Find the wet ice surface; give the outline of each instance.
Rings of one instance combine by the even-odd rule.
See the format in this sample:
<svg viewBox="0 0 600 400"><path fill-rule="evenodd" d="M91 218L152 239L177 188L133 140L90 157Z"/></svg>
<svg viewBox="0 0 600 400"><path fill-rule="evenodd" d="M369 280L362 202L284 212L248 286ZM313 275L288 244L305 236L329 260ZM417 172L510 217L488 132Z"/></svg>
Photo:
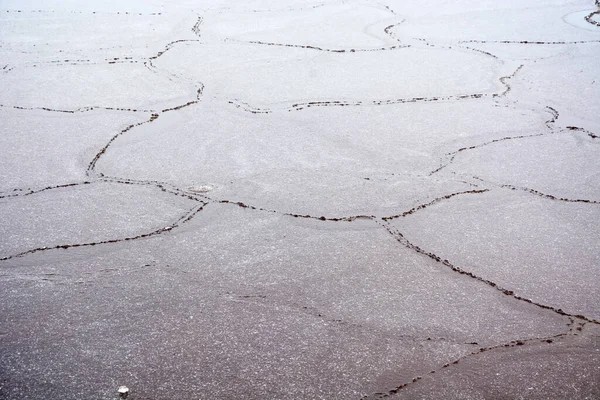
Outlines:
<svg viewBox="0 0 600 400"><path fill-rule="evenodd" d="M0 398L117 398L120 384L131 388L130 398L274 399L353 398L595 398L600 396L599 322L600 232L599 105L600 30L594 2L535 0L500 5L470 0L450 2L299 1L195 2L187 1L149 2L13 1L0 2L0 286Z"/></svg>

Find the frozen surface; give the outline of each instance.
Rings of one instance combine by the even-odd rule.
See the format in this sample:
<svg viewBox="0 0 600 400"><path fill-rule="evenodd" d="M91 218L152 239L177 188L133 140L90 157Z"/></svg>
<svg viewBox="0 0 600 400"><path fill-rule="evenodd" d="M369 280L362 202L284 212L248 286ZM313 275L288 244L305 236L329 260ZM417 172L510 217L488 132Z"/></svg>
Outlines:
<svg viewBox="0 0 600 400"><path fill-rule="evenodd" d="M93 183L64 188L49 189L38 193L28 194L17 197L0 199L0 219L4 221L0 228L0 234L4 240L0 244L0 257L44 247L82 243L91 243L136 236L140 234L148 233L171 225L195 206L195 201L162 193L158 188L104 183Z"/></svg>
<svg viewBox="0 0 600 400"><path fill-rule="evenodd" d="M600 292L597 283L600 278L600 256L596 244L600 238L600 228L597 222L599 204L559 202L515 190L496 190L485 193L459 196L406 217L397 219L393 223L412 242L467 270L491 280L539 303L549 304L573 313L589 315L596 319L600 319ZM450 240L460 236L460 241Z"/></svg>
<svg viewBox="0 0 600 400"><path fill-rule="evenodd" d="M0 0L0 399L38 399L42 398L115 399L120 384L131 388L129 399L374 399L597 398L599 394L600 243L600 82L600 22L594 0L420 1L385 0L117 1Z"/></svg>
<svg viewBox="0 0 600 400"><path fill-rule="evenodd" d="M149 114L136 115L132 113L97 111L69 114L50 114L44 111L22 110L10 108L0 108L0 174L0 196L10 194L11 190L24 188L39 189L46 187L84 181L87 177L85 172L88 165L97 153L115 133L121 131L131 124L142 122L149 118Z"/></svg>
<svg viewBox="0 0 600 400"><path fill-rule="evenodd" d="M596 157L600 150L600 140L591 137L588 133L580 131L569 131L559 134L526 138L501 142L459 153L451 167L454 170L474 175L486 180L490 180L500 184L509 184L533 189L542 193L572 200L587 200L600 202L600 172L597 168Z"/></svg>
<svg viewBox="0 0 600 400"><path fill-rule="evenodd" d="M98 394L108 397L121 381L136 389L136 397L232 398L242 391L245 398L359 398L402 379L408 380L484 346L509 342L517 330L524 339L567 332L569 319L518 301L490 288L444 269L401 246L383 230L367 221L329 223L324 229L320 221L304 220L211 204L189 223L171 235L111 246L73 249L68 261L55 254L31 256L31 261L15 260L0 279L19 290L6 294L10 305L32 307L33 315L25 317L2 302L2 323L22 326L21 333L4 337L5 344L27 356L4 355L2 363L22 374L10 379L11 395L37 393L63 394L62 382L83 398ZM42 380L49 372L54 377L41 392L27 392L25 382ZM87 369L94 369L95 380L87 378ZM44 313L54 314L54 319L45 320Z"/></svg>
<svg viewBox="0 0 600 400"><path fill-rule="evenodd" d="M533 343L529 346L521 346L481 353L434 375L428 375L421 383L403 392L403 399L427 399L452 398L459 391L464 399L514 398L554 398L558 399L575 398L595 399L600 397L600 355L598 351L600 338L597 328L585 338L555 338ZM550 363L556 365L558 373L548 369ZM505 385L507 381L511 382L510 386Z"/></svg>
<svg viewBox="0 0 600 400"><path fill-rule="evenodd" d="M177 75L191 76L206 84L208 95L214 95L244 106L249 109L261 112L299 107L293 105L321 101L336 102L367 103L393 101L418 97L440 97L456 95L489 94L502 92L503 88L495 77L502 66L498 61L474 52L464 53L442 49L416 48L398 48L375 51L335 52L293 47L228 42L223 45L192 43L186 46L177 46L155 62L158 67ZM501 70L505 76L512 72L507 66Z"/></svg>

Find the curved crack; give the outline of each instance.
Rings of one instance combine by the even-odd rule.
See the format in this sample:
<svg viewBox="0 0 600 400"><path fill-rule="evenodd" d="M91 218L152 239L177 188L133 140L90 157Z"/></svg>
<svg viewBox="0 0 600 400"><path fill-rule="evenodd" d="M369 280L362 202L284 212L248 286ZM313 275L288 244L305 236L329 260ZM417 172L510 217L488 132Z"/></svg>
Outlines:
<svg viewBox="0 0 600 400"><path fill-rule="evenodd" d="M596 15L600 15L600 11L595 11L589 14L590 15L585 16L585 20L589 23L596 26L600 27L600 21L597 21L592 18Z"/></svg>
<svg viewBox="0 0 600 400"><path fill-rule="evenodd" d="M286 108L276 109L279 111L298 111L313 107L333 107L356 106L373 106L388 105L408 103L431 102L460 100L473 99L477 99L489 96L488 94L476 93L477 94L455 95L432 97L418 97L380 100L362 101L347 101L343 100L327 101L314 101L302 103L296 103ZM271 113L275 110L266 108L257 108L235 99L228 102L236 107L255 114L264 114Z"/></svg>
<svg viewBox="0 0 600 400"><path fill-rule="evenodd" d="M505 288L492 281L465 270L453 264L446 259L443 259L434 253L425 250L409 241L399 230L393 227L386 221L381 222L378 220L372 219L379 225L388 231L393 238L406 247L439 263L458 273L469 277L485 284L501 292L505 295L512 297L517 300L531 304L543 309L549 310L561 315L567 316L584 320L588 322L600 325L600 321L594 319L580 314L576 314L568 313L559 308L539 303L519 295L513 291Z"/></svg>
<svg viewBox="0 0 600 400"><path fill-rule="evenodd" d="M62 11L59 13L78 14L89 14L96 15L94 14L109 15L125 15L148 16L160 16L163 14L160 12L150 13L128 12L130 11L124 12L108 12L102 11L104 12L92 11ZM55 13L55 10L45 10L39 9L37 10L5 10L5 12L10 13Z"/></svg>
<svg viewBox="0 0 600 400"><path fill-rule="evenodd" d="M21 106L9 105L0 104L0 107L7 108L12 108L20 110L43 111L62 113L70 113L70 114L87 112L95 110L120 111L126 112L143 113L153 113L157 110L147 109L128 108L116 107L90 106L75 108L77 109L56 109L45 107L25 107Z"/></svg>
<svg viewBox="0 0 600 400"><path fill-rule="evenodd" d="M349 53L368 52L385 51L394 50L411 47L410 45L399 45L376 48L368 49L357 49L353 48L349 49L335 49L325 48L309 45L302 45L292 44L278 43L258 41L244 41L232 39L226 39L229 41L234 41L240 43L255 44L259 45L272 46L285 47L296 48L300 48L333 53Z"/></svg>
<svg viewBox="0 0 600 400"><path fill-rule="evenodd" d="M113 142L120 136L124 134L135 127L155 121L159 116L159 114L153 113L149 120L130 125L125 128L111 138L107 144L98 152L88 166L86 173L89 177L93 173L96 165L101 156L102 156Z"/></svg>
<svg viewBox="0 0 600 400"><path fill-rule="evenodd" d="M571 126L567 126L566 129L573 131L580 131L585 133L593 139L597 139L600 138L600 136L597 135L590 131L580 127Z"/></svg>
<svg viewBox="0 0 600 400"><path fill-rule="evenodd" d="M437 198L427 203L422 204L400 214L386 217L383 217L382 220L386 222L397 218L405 217L430 206L453 197L466 194L479 194L484 193L489 191L489 189L484 189L480 190L472 190L454 193Z"/></svg>
<svg viewBox="0 0 600 400"><path fill-rule="evenodd" d="M441 163L439 167L429 173L428 176L431 176L439 172L453 163L458 154L462 152L487 146L492 144L509 140L521 139L544 136L555 133L553 132L548 132L546 133L539 133L528 135L509 136L493 140L479 144L460 148L457 150L446 154L446 161ZM546 110L550 112L553 117L545 122L545 126L549 129L553 129L553 125L557 120L560 114L553 108L547 105Z"/></svg>
<svg viewBox="0 0 600 400"><path fill-rule="evenodd" d="M0 199L19 197L27 196L43 192L51 190L78 186L91 184L91 181L84 181L82 182L70 183L51 186L46 187L41 189L29 189L31 188L23 189L18 188L8 192L3 193L11 193L9 194L0 194Z"/></svg>
<svg viewBox="0 0 600 400"><path fill-rule="evenodd" d="M211 200L212 201L221 204L229 204L237 206L241 208L254 210L271 213L297 218L319 220L319 221L342 222L352 222L359 219L373 219L377 217L370 215L360 215L345 217L336 217L314 216L306 214L300 214L285 212L278 211L250 205L248 205L242 202L238 202L227 200Z"/></svg>
<svg viewBox="0 0 600 400"><path fill-rule="evenodd" d="M600 201L591 200L585 199L572 199L560 197L553 195L543 193L531 188L523 187L518 187L513 185L507 184L497 185L501 188L504 188L512 190L519 190L527 192L538 196L544 198L559 201L575 203L583 203L596 204L600 204Z"/></svg>
<svg viewBox="0 0 600 400"><path fill-rule="evenodd" d="M86 247L99 245L132 241L159 235L173 230L188 222L195 217L196 214L203 210L208 203L201 202L201 204L194 207L172 224L168 226L146 233L118 239L112 239L93 242L58 245L49 247L40 247L12 255L0 258L0 261L5 261L44 251L82 247Z"/></svg>
<svg viewBox="0 0 600 400"><path fill-rule="evenodd" d="M535 343L543 343L552 344L555 340L564 338L570 336L577 335L577 333L572 333L571 328L567 332L560 334L550 336L524 339L516 339L509 342L487 347L482 347L477 350L443 365L435 370L431 370L428 375L434 374L458 364L463 361L481 354L485 352L528 345ZM396 395L403 389L423 379L423 376L416 376L410 381L397 386L396 387L385 392L378 392L361 398L361 400L372 400L386 398Z"/></svg>
<svg viewBox="0 0 600 400"><path fill-rule="evenodd" d="M503 76L499 78L500 82L506 87L505 91L500 94L494 94L493 97L505 97L512 89L512 87L505 81L514 78L519 71L524 67L524 64L521 64L512 74L507 76Z"/></svg>
<svg viewBox="0 0 600 400"><path fill-rule="evenodd" d="M391 99L364 101L348 101L344 100L326 101L313 101L293 104L289 107L280 108L275 110L282 111L299 111L313 107L333 107L356 106L374 106L398 104L409 103L432 102L443 101L456 101L470 99L479 99L490 95L485 93L477 93L473 94L426 97L419 97ZM227 102L235 107L254 114L268 114L274 112L275 109L254 107L247 103L237 99L234 99ZM493 98L503 97L512 89L505 81L515 76L518 71L524 66L520 65L511 75L499 78L500 82L507 88L501 93L490 94Z"/></svg>

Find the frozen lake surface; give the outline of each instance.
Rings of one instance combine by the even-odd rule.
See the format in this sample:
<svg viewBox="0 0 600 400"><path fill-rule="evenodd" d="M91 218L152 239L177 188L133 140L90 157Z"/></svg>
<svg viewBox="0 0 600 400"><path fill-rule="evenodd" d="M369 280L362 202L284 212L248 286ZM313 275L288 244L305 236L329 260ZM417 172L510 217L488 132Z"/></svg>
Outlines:
<svg viewBox="0 0 600 400"><path fill-rule="evenodd" d="M470 0L335 0L165 1L0 0L0 399L118 399L118 386L127 385L130 399L599 399L600 395L600 2L591 0L537 0L490 2Z"/></svg>

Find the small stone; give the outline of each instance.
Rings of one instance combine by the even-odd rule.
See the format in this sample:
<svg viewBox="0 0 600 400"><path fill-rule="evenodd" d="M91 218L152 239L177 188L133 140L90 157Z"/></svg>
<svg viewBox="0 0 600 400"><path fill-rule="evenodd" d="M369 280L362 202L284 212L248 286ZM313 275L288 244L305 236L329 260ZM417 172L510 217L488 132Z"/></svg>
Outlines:
<svg viewBox="0 0 600 400"><path fill-rule="evenodd" d="M129 388L125 386L120 386L118 389L119 397L122 398L127 398L127 397L129 393Z"/></svg>

